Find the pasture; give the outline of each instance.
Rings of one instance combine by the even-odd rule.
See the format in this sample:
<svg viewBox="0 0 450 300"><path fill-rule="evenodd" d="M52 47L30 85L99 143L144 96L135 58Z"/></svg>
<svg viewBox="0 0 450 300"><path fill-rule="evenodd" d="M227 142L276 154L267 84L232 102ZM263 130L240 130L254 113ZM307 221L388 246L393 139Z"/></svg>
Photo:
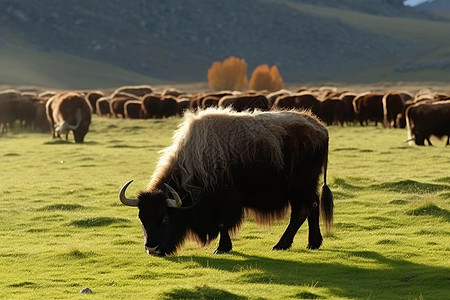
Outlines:
<svg viewBox="0 0 450 300"><path fill-rule="evenodd" d="M2 243L0 250L0 298L7 299L448 299L450 280L450 149L444 147L444 141L434 143L434 148L405 145L406 130L356 126L330 127L330 149L328 171L329 185L335 196L334 227L319 250L307 250L307 224L303 225L297 234L292 248L287 251L270 251L287 226L288 219L263 228L248 219L233 238L233 250L230 254L212 255L217 243L202 248L190 240L175 256L161 258L147 255L144 250L142 229L135 209L122 205L118 199L119 188L130 179L136 180L127 193L132 195L145 188L154 168L159 150L170 144L172 132L180 121L179 117L162 120L127 120L95 117L83 144L61 141L53 141L49 134L25 132L17 129L0 136L0 232ZM88 295L78 293L87 286L93 291Z"/></svg>

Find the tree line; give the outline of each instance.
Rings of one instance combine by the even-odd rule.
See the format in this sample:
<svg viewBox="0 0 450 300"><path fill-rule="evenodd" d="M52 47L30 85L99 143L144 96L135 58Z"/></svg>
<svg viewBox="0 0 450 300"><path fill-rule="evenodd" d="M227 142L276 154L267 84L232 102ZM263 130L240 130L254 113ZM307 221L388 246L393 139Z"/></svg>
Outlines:
<svg viewBox="0 0 450 300"><path fill-rule="evenodd" d="M232 56L222 61L214 61L208 71L208 85L214 90L241 90L247 87L252 90L262 90L275 91L283 88L283 80L276 65L269 67L269 65L265 64L258 65L253 71L249 81L247 75L247 62L243 59Z"/></svg>

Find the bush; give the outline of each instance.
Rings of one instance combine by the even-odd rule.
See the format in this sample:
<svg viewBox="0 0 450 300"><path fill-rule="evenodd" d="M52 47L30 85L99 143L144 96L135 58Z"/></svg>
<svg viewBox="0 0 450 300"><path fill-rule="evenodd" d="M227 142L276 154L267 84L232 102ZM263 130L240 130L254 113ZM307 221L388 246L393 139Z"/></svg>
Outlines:
<svg viewBox="0 0 450 300"><path fill-rule="evenodd" d="M249 85L249 88L255 90L265 90L274 91L279 90L283 88L283 80L281 76L277 67L273 66L269 70L269 66L267 64L263 64L256 67L253 72L251 78Z"/></svg>
<svg viewBox="0 0 450 300"><path fill-rule="evenodd" d="M240 90L248 86L247 69L247 64L245 60L232 56L222 61L224 62L216 61L214 62L208 71L208 82L210 87L215 90Z"/></svg>

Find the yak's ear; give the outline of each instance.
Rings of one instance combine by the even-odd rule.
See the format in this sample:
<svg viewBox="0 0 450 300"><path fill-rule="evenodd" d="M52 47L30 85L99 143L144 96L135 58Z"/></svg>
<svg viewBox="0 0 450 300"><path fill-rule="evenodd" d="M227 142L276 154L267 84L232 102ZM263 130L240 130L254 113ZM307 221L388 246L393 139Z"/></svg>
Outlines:
<svg viewBox="0 0 450 300"><path fill-rule="evenodd" d="M174 199L169 198L167 199L166 199L168 207L175 207L173 208L181 207L182 203L181 199L177 192L169 185L165 183L164 184L166 187L170 192L173 195Z"/></svg>

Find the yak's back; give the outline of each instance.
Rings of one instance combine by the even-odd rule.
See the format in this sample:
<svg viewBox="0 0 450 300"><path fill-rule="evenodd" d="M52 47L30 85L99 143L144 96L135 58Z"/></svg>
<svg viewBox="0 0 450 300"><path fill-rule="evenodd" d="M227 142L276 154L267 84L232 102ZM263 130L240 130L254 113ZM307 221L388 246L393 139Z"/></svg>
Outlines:
<svg viewBox="0 0 450 300"><path fill-rule="evenodd" d="M205 188L217 186L223 178L230 178L232 166L244 166L256 163L264 163L273 168L281 171L284 167L284 153L285 141L288 137L298 139L303 143L312 145L317 142L328 141L328 132L311 113L294 111L251 112L234 112L228 109L208 109L194 113L187 113L183 122L173 137L173 144L164 150L153 178L161 178L160 172L177 169L181 171L183 184L192 184L192 178L201 183ZM294 133L299 136L291 137Z"/></svg>

